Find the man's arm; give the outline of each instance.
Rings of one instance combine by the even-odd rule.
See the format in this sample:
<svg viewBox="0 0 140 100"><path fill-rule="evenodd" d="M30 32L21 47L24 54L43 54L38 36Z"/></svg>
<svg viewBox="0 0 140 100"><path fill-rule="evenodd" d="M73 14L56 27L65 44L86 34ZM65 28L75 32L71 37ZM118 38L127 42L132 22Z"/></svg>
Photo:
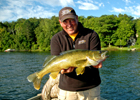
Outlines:
<svg viewBox="0 0 140 100"><path fill-rule="evenodd" d="M100 40L98 35L94 30L92 34L91 35L89 43L90 41L90 50L101 50L101 45Z"/></svg>
<svg viewBox="0 0 140 100"><path fill-rule="evenodd" d="M51 40L51 44L50 42L51 48L51 55L59 55L61 52L59 41L57 41L57 36L53 36Z"/></svg>

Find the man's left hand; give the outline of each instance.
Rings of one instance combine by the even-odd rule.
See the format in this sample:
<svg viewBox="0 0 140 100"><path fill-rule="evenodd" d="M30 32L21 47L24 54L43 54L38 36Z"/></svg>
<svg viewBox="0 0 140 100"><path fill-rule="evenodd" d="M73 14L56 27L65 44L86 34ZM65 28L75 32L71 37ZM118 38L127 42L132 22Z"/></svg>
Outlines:
<svg viewBox="0 0 140 100"><path fill-rule="evenodd" d="M97 65L92 67L97 68L102 68L102 62Z"/></svg>

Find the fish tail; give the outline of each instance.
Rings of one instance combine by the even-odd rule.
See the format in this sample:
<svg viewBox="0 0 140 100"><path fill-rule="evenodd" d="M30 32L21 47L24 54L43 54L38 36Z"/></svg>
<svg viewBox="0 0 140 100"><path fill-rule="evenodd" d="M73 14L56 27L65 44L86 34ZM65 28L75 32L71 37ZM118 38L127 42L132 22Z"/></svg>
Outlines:
<svg viewBox="0 0 140 100"><path fill-rule="evenodd" d="M34 88L37 90L41 89L40 88L42 78L38 78L37 73L32 73L34 74L29 75L27 78L29 82L33 82Z"/></svg>

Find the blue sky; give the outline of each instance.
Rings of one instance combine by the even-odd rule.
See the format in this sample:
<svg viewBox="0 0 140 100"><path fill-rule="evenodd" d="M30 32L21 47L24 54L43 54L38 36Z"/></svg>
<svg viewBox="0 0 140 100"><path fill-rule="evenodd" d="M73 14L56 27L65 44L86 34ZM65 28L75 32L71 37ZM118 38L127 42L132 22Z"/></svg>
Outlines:
<svg viewBox="0 0 140 100"><path fill-rule="evenodd" d="M35 17L38 18L49 18L55 15L56 16L58 16L59 10L64 7L67 6L74 8L78 16L83 16L85 17L90 16L94 16L99 17L103 15L113 15L111 14L118 15L119 13L124 14L126 14L135 18L139 18L140 16L140 0L0 0L0 20L1 22L8 21L17 21L17 19L22 18L28 19L31 18Z"/></svg>

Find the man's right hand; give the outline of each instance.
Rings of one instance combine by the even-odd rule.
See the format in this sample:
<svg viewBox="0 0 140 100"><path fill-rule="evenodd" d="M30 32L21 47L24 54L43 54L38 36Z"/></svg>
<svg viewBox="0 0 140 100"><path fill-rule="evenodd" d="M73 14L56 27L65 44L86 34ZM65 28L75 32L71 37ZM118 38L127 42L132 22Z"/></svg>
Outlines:
<svg viewBox="0 0 140 100"><path fill-rule="evenodd" d="M63 69L61 70L61 74L68 73L74 72L73 71L75 67L70 67L67 69Z"/></svg>

